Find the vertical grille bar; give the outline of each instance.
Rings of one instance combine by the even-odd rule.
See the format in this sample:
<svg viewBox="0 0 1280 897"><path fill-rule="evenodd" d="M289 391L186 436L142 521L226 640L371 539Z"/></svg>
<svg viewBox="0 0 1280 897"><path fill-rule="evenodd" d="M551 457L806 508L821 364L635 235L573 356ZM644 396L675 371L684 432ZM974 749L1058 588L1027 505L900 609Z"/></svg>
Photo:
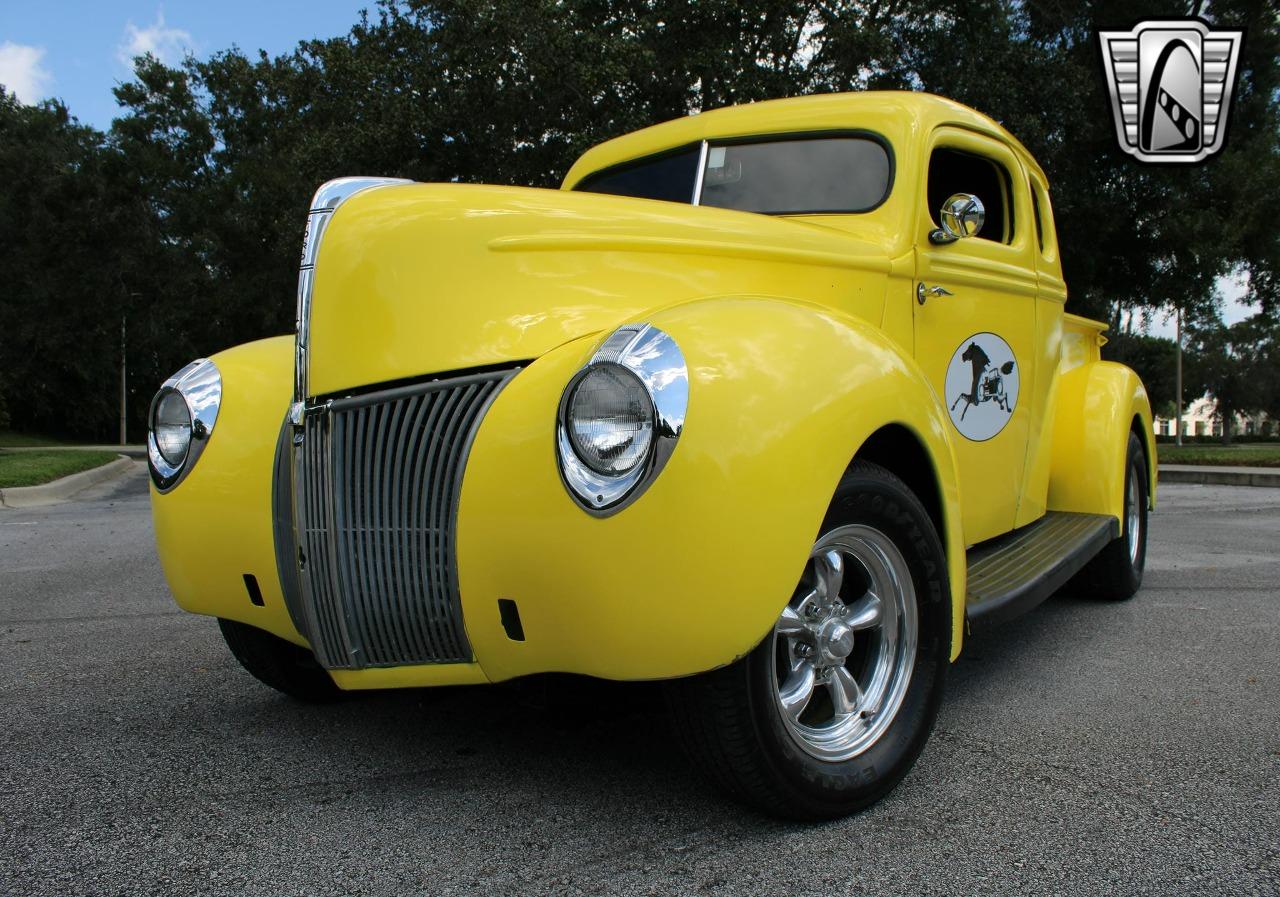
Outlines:
<svg viewBox="0 0 1280 897"><path fill-rule="evenodd" d="M396 531L396 522L389 517L388 483L393 470L392 456L394 452L400 419L414 399L406 399L384 407L379 431L385 438L380 441L375 464L371 465L375 470L375 486L372 492L372 516L368 522L375 541L374 554L378 585L373 596L373 623L401 618L401 627L382 627L380 649L390 655L407 655L411 650L404 638L404 620L395 603L395 569L388 555L394 538L391 534Z"/></svg>
<svg viewBox="0 0 1280 897"><path fill-rule="evenodd" d="M380 590L381 585L377 578L376 533L368 524L375 498L377 468L373 461L374 441L379 435L377 424L379 412L386 406L374 405L345 413L339 412L337 416L345 416L359 423L357 447L352 456L346 460L348 472L359 472L360 488L357 501L350 503L350 518L344 522L357 544L356 556L360 562L360 579L347 583L348 604L360 622L359 635L376 652L381 646L370 631L373 627L369 623L378 621L367 605Z"/></svg>
<svg viewBox="0 0 1280 897"><path fill-rule="evenodd" d="M442 588L439 565L438 548L441 533L440 508L435 493L440 479L441 459L445 453L448 441L453 435L458 403L463 399L461 392L455 392L447 397L439 427L439 438L433 439L427 467L428 478L425 491L427 519L425 532L427 552L424 565L434 591ZM431 607L432 617L437 624L437 636L444 650L453 650L453 638L447 617L439 613L439 608Z"/></svg>
<svg viewBox="0 0 1280 897"><path fill-rule="evenodd" d="M427 560L420 547L427 525L426 502L416 498L424 494L424 485L427 481L426 459L439 423L439 412L447 397L445 393L438 392L426 395L423 400L430 406L426 424L419 433L412 460L411 485L405 497L409 513L406 519L406 552L410 559L407 569L423 569ZM431 610L429 606L414 604L414 615L420 639L439 644L438 631L434 624Z"/></svg>
<svg viewBox="0 0 1280 897"><path fill-rule="evenodd" d="M333 553L330 537L332 510L329 498L329 466L322 462L326 456L330 439L329 429L325 421L317 419L306 435L303 447L302 482L305 490L302 519L302 543L305 560L303 580L303 602L308 605L314 632L320 635L317 653L327 665L345 665L346 653L343 642L343 626L332 586Z"/></svg>
<svg viewBox="0 0 1280 897"><path fill-rule="evenodd" d="M445 446L446 455L442 460L442 468L448 475L437 478L439 491L436 506L442 510L438 533L437 562L433 567L439 579L441 592L448 593L456 589L456 574L454 565L451 560L453 550L452 533L449 517L451 513L443 509L453 507L456 490L456 480L462 464L462 453L466 445L467 436L471 431L471 423L484 399L487 384L476 384L468 388L468 393L460 404L454 437ZM459 618L451 618L450 623L452 642L460 652L467 640Z"/></svg>
<svg viewBox="0 0 1280 897"><path fill-rule="evenodd" d="M488 405L515 370L453 378L336 400L310 410L305 418L303 445L295 451L295 507L302 600L318 660L329 669L470 661L472 652L464 630L458 593L455 554L456 504L471 439Z"/></svg>

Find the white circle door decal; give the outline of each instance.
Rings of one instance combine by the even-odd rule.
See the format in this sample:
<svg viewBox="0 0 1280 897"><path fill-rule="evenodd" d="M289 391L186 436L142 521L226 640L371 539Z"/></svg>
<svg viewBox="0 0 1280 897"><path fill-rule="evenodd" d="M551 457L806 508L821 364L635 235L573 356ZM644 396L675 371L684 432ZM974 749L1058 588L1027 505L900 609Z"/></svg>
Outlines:
<svg viewBox="0 0 1280 897"><path fill-rule="evenodd" d="M989 332L980 332L964 340L953 355L947 369L945 384L945 400L948 404L952 422L961 434L971 441L986 441L997 435L1008 423L1016 406L1019 393L1019 368L1011 348L1001 337Z"/></svg>

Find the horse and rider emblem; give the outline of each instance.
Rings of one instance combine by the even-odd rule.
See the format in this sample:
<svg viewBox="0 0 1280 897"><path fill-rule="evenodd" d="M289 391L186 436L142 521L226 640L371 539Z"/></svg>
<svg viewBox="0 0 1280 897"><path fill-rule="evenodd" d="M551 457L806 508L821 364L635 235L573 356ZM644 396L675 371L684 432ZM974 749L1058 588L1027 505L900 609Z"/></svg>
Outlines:
<svg viewBox="0 0 1280 897"><path fill-rule="evenodd" d="M985 441L999 433L1007 423L1017 403L1019 387L1018 365L1008 344L994 333L978 333L963 341L953 355L947 370L945 387L952 421L961 434L972 441Z"/></svg>

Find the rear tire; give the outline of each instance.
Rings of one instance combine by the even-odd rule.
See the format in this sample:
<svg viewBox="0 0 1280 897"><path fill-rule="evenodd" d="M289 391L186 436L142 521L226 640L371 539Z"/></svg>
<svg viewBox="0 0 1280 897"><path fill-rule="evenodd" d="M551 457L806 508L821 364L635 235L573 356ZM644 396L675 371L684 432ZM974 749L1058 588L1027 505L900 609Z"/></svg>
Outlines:
<svg viewBox="0 0 1280 897"><path fill-rule="evenodd" d="M1148 470L1140 437L1131 432L1128 439L1124 490L1123 530L1119 537L1110 542L1081 572L1078 592L1103 600L1119 601L1131 598L1141 586L1144 572L1147 537L1148 499Z"/></svg>
<svg viewBox="0 0 1280 897"><path fill-rule="evenodd" d="M326 671L318 664L312 652L256 627L235 621L219 618L218 623L225 641L238 662L259 681L297 700L309 703L325 703L338 700L343 694Z"/></svg>
<svg viewBox="0 0 1280 897"><path fill-rule="evenodd" d="M803 820L834 819L870 805L890 792L911 768L931 733L943 691L951 640L950 591L944 550L926 510L901 480L876 465L856 461L840 483L797 591L773 629L749 655L725 668L670 683L668 691L675 727L692 759L722 791L770 815Z"/></svg>

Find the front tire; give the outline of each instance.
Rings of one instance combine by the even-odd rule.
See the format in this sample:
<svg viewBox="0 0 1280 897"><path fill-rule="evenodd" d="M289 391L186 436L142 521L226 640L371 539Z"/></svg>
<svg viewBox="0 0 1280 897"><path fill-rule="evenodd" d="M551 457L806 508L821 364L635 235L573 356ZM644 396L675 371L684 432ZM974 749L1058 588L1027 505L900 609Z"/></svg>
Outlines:
<svg viewBox="0 0 1280 897"><path fill-rule="evenodd" d="M225 641L237 661L259 681L297 700L308 703L325 703L338 700L343 694L326 671L318 664L312 652L256 627L235 621L219 618L218 623Z"/></svg>
<svg viewBox="0 0 1280 897"><path fill-rule="evenodd" d="M857 461L843 478L821 528L799 586L770 633L748 656L725 668L670 684L669 694L676 727L694 761L725 792L769 814L807 820L835 818L859 810L886 795L910 770L930 734L942 695L951 641L950 592L942 544L923 505L899 479L876 465Z"/></svg>

